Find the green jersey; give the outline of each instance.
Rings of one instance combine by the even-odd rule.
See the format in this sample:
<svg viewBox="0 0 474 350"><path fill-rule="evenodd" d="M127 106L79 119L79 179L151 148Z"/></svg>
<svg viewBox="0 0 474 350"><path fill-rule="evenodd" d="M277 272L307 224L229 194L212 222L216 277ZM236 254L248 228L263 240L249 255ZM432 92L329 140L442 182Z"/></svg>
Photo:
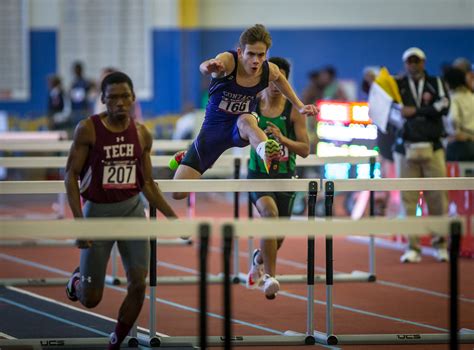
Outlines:
<svg viewBox="0 0 474 350"><path fill-rule="evenodd" d="M295 140L296 138L292 122L291 121L291 115L292 105L290 101L287 101L283 111L280 116L273 118L266 117L261 112L258 103L256 111L259 117L258 124L261 129L265 130L267 126L267 121L269 121L278 127L283 135L290 139ZM294 176L296 155L294 152L290 152L286 147L280 144L280 149L281 155L279 169L279 174L284 174L289 177ZM250 154L249 170L254 172L267 174L265 168L263 161L252 147Z"/></svg>

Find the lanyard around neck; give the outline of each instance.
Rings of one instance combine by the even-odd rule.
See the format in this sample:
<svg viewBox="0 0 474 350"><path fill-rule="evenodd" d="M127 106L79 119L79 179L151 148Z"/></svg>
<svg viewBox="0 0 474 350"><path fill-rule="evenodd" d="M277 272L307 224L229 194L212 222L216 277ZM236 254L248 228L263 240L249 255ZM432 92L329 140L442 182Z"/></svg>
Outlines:
<svg viewBox="0 0 474 350"><path fill-rule="evenodd" d="M408 80L410 89L415 101L418 108L421 106L422 95L424 87L425 79L423 76L418 82L418 88L417 90L413 79L410 77Z"/></svg>

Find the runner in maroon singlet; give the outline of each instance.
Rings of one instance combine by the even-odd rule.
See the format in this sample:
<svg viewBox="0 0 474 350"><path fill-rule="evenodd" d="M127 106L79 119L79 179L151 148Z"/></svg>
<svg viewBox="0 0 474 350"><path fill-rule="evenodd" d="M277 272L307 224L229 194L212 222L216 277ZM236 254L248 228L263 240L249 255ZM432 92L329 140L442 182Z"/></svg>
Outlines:
<svg viewBox="0 0 474 350"><path fill-rule="evenodd" d="M115 72L106 76L101 84L102 100L108 111L90 117L80 122L76 129L66 168L65 184L70 207L75 218L92 217L145 217L144 205L139 195L141 191L151 205L156 208L169 218L175 218L176 214L166 201L161 191L153 180L150 154L152 145L152 138L145 126L134 121L131 114L135 97L132 80L125 73ZM122 342L135 322L142 308L146 287L145 281L148 269L149 245L148 240L125 240L117 242L128 281L127 294L120 308L116 327L110 338L109 349L119 349ZM79 302L89 308L95 307L102 298L107 264L114 241L96 241L79 241L78 245L81 250L80 266L74 271L66 288L68 299ZM85 204L81 206L81 196Z"/></svg>

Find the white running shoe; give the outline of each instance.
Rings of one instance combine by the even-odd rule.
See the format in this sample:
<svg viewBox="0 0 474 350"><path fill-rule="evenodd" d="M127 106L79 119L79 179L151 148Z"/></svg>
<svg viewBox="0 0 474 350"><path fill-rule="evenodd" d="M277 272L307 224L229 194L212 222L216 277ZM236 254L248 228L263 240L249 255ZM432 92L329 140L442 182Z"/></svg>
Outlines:
<svg viewBox="0 0 474 350"><path fill-rule="evenodd" d="M280 289L280 285L277 279L267 274L265 274L263 279L264 287L264 291L266 298L270 300L275 299L275 298L277 294Z"/></svg>
<svg viewBox="0 0 474 350"><path fill-rule="evenodd" d="M264 268L263 264L259 264L256 260L256 258L259 254L260 253L260 249L255 249L252 255L252 265L248 273L246 281L246 287L250 289L254 289L257 288L262 285L263 281L264 272Z"/></svg>
<svg viewBox="0 0 474 350"><path fill-rule="evenodd" d="M401 256L400 261L403 263L418 263L422 260L420 252L416 251L418 250L409 249Z"/></svg>
<svg viewBox="0 0 474 350"><path fill-rule="evenodd" d="M445 248L439 248L435 250L435 252L434 257L440 262L449 262L449 257L448 250Z"/></svg>

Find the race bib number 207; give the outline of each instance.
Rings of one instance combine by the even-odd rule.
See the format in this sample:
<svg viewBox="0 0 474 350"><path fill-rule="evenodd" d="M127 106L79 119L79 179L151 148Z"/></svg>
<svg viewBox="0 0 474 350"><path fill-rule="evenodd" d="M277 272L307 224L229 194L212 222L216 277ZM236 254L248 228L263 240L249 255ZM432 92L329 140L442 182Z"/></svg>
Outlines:
<svg viewBox="0 0 474 350"><path fill-rule="evenodd" d="M104 189L127 189L136 188L136 164L116 164L112 165L104 165L103 179L102 183Z"/></svg>

